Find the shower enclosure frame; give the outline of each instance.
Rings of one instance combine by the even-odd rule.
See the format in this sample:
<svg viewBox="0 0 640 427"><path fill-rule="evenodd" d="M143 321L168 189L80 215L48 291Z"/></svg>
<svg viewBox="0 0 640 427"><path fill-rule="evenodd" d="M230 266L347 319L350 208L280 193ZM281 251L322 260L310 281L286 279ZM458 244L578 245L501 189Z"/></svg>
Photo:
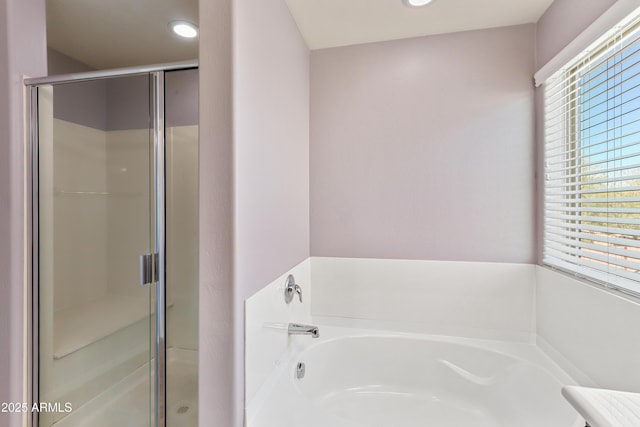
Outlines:
<svg viewBox="0 0 640 427"><path fill-rule="evenodd" d="M150 97L151 118L152 122L154 171L153 176L155 193L153 214L155 251L157 255L157 275L155 285L154 390L153 427L166 427L166 238L166 206L165 169L166 165L165 150L165 72L199 68L197 60L170 63L68 74L24 79L25 97L28 103L28 149L26 183L27 193L26 203L27 219L26 237L27 241L26 265L27 273L27 340L26 344L28 369L27 378L29 409L35 403L39 403L39 339L39 278L39 123L38 87L44 85L50 85L142 75L149 75L151 84ZM37 427L39 422L39 411L32 411L27 423L32 427Z"/></svg>

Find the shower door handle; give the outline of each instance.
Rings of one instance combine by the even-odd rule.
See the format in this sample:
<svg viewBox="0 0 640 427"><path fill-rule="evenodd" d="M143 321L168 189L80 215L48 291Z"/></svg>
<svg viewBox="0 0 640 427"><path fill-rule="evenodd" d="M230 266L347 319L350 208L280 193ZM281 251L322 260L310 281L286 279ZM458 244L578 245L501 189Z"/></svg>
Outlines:
<svg viewBox="0 0 640 427"><path fill-rule="evenodd" d="M140 256L140 285L144 286L154 284L158 276L158 253L153 254L145 254Z"/></svg>

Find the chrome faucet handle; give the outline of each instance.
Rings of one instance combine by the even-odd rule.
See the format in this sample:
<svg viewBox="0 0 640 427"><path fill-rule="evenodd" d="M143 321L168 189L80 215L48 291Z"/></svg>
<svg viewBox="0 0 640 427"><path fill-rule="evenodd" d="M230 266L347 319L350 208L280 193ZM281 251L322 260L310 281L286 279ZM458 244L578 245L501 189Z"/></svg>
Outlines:
<svg viewBox="0 0 640 427"><path fill-rule="evenodd" d="M294 286L294 290L298 295L300 303L302 303L302 290L300 286L296 284Z"/></svg>
<svg viewBox="0 0 640 427"><path fill-rule="evenodd" d="M302 290L300 286L295 283L295 279L293 275L288 275L286 280L284 293L285 301L288 305L293 299L295 294L299 294L298 295L300 302L302 302Z"/></svg>

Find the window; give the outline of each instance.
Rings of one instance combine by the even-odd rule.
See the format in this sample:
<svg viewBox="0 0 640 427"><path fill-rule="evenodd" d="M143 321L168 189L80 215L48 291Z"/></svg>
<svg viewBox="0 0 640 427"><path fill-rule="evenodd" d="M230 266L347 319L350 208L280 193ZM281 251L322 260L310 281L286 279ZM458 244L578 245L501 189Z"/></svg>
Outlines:
<svg viewBox="0 0 640 427"><path fill-rule="evenodd" d="M640 16L634 14L604 36L587 50L544 82L545 109L544 128L544 246L543 263L636 295L640 297Z"/></svg>

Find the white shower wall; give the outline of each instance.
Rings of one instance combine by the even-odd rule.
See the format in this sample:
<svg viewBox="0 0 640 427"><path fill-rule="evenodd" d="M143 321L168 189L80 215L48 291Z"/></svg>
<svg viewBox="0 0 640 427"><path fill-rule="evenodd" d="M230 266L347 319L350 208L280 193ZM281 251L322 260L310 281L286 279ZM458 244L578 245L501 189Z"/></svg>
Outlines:
<svg viewBox="0 0 640 427"><path fill-rule="evenodd" d="M173 304L168 311L167 328L167 345L171 347L194 350L198 349L198 326L197 321L198 301L198 175L198 126L176 126L166 129L167 174L166 193L167 218L167 300Z"/></svg>
<svg viewBox="0 0 640 427"><path fill-rule="evenodd" d="M146 298L148 290L138 284L138 256L149 251L150 239L149 214L149 130L103 131L54 118L55 203L54 226L55 256L64 257L65 263L56 263L55 278L54 310L77 306L110 294ZM179 324L185 326L197 303L196 281L197 201L196 194L197 170L193 166L197 161L198 126L181 126L167 129L167 215L169 250L174 255L168 258L168 298L180 313L174 316ZM196 348L197 339L194 324L189 324L186 333L176 331L173 335L183 348ZM74 192L95 192L95 195L81 195Z"/></svg>
<svg viewBox="0 0 640 427"><path fill-rule="evenodd" d="M41 149L41 163L53 162L54 168L42 168L44 186L40 193L52 195L41 206L43 241L53 242L52 246L41 246L43 253L53 253L53 261L42 264L41 302L41 373L43 382L42 397L51 401L70 401L76 408L148 361L150 344L148 309L151 305L149 288L138 284L138 256L149 251L150 222L149 183L149 130L101 130L55 118L41 127L41 144L50 144L48 148ZM197 224L197 168L198 126L176 126L167 129L167 230L168 234L167 299L170 305L167 311L167 346L193 350L197 349Z"/></svg>
<svg viewBox="0 0 640 427"><path fill-rule="evenodd" d="M152 206L149 194L151 178L150 169L152 146L150 131L146 129L137 129L133 130L111 130L105 131L107 146L105 162L107 173L107 223L106 234L107 256L103 261L107 266L107 292L113 294L144 298L148 296L148 289L139 285L139 255L151 252L152 244L151 220Z"/></svg>
<svg viewBox="0 0 640 427"><path fill-rule="evenodd" d="M106 197L94 196L85 197L72 193L84 191L107 192L107 133L101 130L57 119L53 119L53 160L55 164L53 171L54 193L54 256L54 310L59 310L83 304L107 294L107 244L108 218L107 209L108 201Z"/></svg>

